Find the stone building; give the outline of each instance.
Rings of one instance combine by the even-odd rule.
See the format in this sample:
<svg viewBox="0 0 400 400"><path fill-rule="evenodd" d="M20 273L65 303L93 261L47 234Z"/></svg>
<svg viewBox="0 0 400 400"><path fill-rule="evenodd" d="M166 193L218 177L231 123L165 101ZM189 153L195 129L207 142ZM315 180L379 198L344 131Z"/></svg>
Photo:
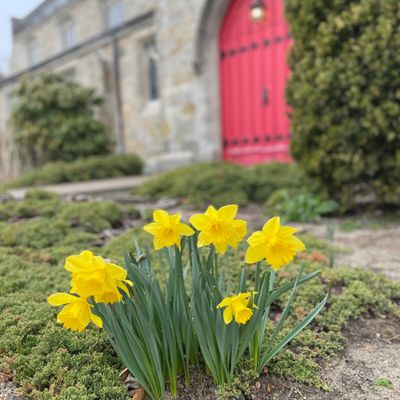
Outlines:
<svg viewBox="0 0 400 400"><path fill-rule="evenodd" d="M289 161L288 148L290 132L284 95L287 74L286 57L291 39L284 16L284 0L45 0L24 19L12 19L13 45L10 75L0 81L0 177L10 177L18 172L18 163L12 156L12 132L8 120L14 99L13 90L23 75L50 69L65 74L78 82L95 88L105 99L101 116L109 126L115 141L117 152L137 153L143 157L149 170L163 169L200 160L216 160L223 159L245 163L250 163L274 160Z"/></svg>

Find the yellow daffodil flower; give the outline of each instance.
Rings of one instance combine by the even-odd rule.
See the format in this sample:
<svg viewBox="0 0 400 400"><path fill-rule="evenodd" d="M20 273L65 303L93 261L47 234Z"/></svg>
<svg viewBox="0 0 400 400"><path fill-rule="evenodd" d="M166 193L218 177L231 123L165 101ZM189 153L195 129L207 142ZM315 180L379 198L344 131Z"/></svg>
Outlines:
<svg viewBox="0 0 400 400"><path fill-rule="evenodd" d="M180 214L170 215L165 210L155 210L153 214L154 222L146 225L143 229L154 236L154 248L157 250L175 245L177 245L180 250L181 248L181 236L190 236L194 234L194 230L187 225L180 222Z"/></svg>
<svg viewBox="0 0 400 400"><path fill-rule="evenodd" d="M245 293L241 293L224 298L217 306L218 309L224 307L225 309L223 313L223 316L225 324L230 324L234 318L236 323L241 324L246 324L253 314L253 310L249 306L251 302L251 298L257 293L254 292L249 292ZM256 308L255 303L251 307Z"/></svg>
<svg viewBox="0 0 400 400"><path fill-rule="evenodd" d="M72 273L72 285L71 292L86 298L93 296L97 303L113 303L121 301L122 297L119 288L129 295L129 291L127 287L133 285L132 281L127 280L127 271L116 265L103 259L102 257L93 255L91 251L83 251L81 254L69 256L66 260L65 269Z"/></svg>
<svg viewBox="0 0 400 400"><path fill-rule="evenodd" d="M246 221L237 219L235 219L238 209L238 205L226 205L217 210L212 206L209 206L204 214L195 214L190 219L191 224L200 232L198 240L198 248L212 244L214 245L218 253L224 253L229 246L236 248L247 232Z"/></svg>
<svg viewBox="0 0 400 400"><path fill-rule="evenodd" d="M58 315L57 318L57 322L62 324L66 329L70 329L74 331L81 332L86 328L91 321L98 327L102 329L103 323L100 317L92 313L91 309L92 307L84 297L80 297L65 293L56 293L48 297L48 303L53 306L58 306L65 305Z"/></svg>
<svg viewBox="0 0 400 400"><path fill-rule="evenodd" d="M289 226L280 226L280 217L274 217L267 222L263 227L263 230L254 232L248 239L249 247L246 254L246 262L250 264L256 263L265 259L272 267L276 271L293 260L297 252L305 250L305 247L302 241L293 235L298 230Z"/></svg>

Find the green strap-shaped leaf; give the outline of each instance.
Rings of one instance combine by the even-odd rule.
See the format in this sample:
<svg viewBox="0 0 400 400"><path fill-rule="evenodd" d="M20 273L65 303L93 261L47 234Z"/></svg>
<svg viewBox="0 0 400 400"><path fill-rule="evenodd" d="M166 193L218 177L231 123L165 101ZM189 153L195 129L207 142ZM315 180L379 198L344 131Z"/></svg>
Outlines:
<svg viewBox="0 0 400 400"><path fill-rule="evenodd" d="M260 374L269 361L287 344L300 332L319 314L327 302L330 293L328 293L325 297L309 315L301 322L265 355L261 357L258 373Z"/></svg>

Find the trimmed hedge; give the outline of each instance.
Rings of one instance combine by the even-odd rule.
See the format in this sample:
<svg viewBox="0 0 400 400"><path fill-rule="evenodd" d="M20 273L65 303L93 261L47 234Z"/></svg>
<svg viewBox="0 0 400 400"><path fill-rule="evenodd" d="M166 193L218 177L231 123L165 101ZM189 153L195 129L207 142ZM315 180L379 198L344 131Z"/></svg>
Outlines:
<svg viewBox="0 0 400 400"><path fill-rule="evenodd" d="M82 181L97 179L142 174L143 163L138 156L131 154L120 155L113 154L101 156L94 156L72 162L59 162L49 163L41 167L28 172L13 181L7 183L2 186L3 189L40 185Z"/></svg>
<svg viewBox="0 0 400 400"><path fill-rule="evenodd" d="M333 1L315 0L291 0L286 3L286 11L294 39L294 46L291 53L290 62L292 73L287 92L289 105L293 108L292 117L293 138L292 147L293 155L310 176L317 179L328 190L331 197L337 199L345 206L351 206L357 195L373 194L378 203L400 205L400 51L400 2L396 0L337 0Z"/></svg>

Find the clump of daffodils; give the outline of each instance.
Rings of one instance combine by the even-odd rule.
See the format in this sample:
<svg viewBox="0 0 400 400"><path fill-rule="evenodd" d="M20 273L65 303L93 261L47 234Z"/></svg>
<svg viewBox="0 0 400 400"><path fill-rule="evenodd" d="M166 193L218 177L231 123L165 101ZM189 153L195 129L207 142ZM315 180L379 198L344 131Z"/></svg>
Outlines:
<svg viewBox="0 0 400 400"><path fill-rule="evenodd" d="M111 343L121 360L147 392L151 399L156 400L163 398L167 382L173 394L177 396L177 378L182 374L188 384L191 367L204 363L218 385L233 382L235 369L246 354L252 357L255 371L260 374L275 355L315 318L327 302L327 295L308 316L282 338L281 331L299 286L314 278L318 273L302 274L302 268L296 279L280 287L275 287L275 275L279 269L293 261L297 253L306 249L303 243L295 234L297 229L282 225L278 216L266 222L261 231L253 232L248 238L244 265L236 288L225 288L223 271L217 270L220 259L229 250L234 252L247 235L247 222L237 218L238 205L228 205L217 209L210 205L204 213L190 216L190 225L181 221L181 214L171 215L163 210L154 210L153 221L145 226L144 230L153 236L155 250L159 251L168 274L165 286L161 285L153 269L151 261L136 242L136 256L127 253L125 269L88 251L66 258L65 269L71 273L71 293L57 293L50 296L47 301L53 306L63 306L57 317L58 322L68 329L81 332L92 322L106 331ZM276 327L266 352L262 351L265 338L271 304L286 292L291 292L288 302ZM247 271L254 268L255 281L248 283ZM191 268L187 278L184 272L184 258Z"/></svg>

